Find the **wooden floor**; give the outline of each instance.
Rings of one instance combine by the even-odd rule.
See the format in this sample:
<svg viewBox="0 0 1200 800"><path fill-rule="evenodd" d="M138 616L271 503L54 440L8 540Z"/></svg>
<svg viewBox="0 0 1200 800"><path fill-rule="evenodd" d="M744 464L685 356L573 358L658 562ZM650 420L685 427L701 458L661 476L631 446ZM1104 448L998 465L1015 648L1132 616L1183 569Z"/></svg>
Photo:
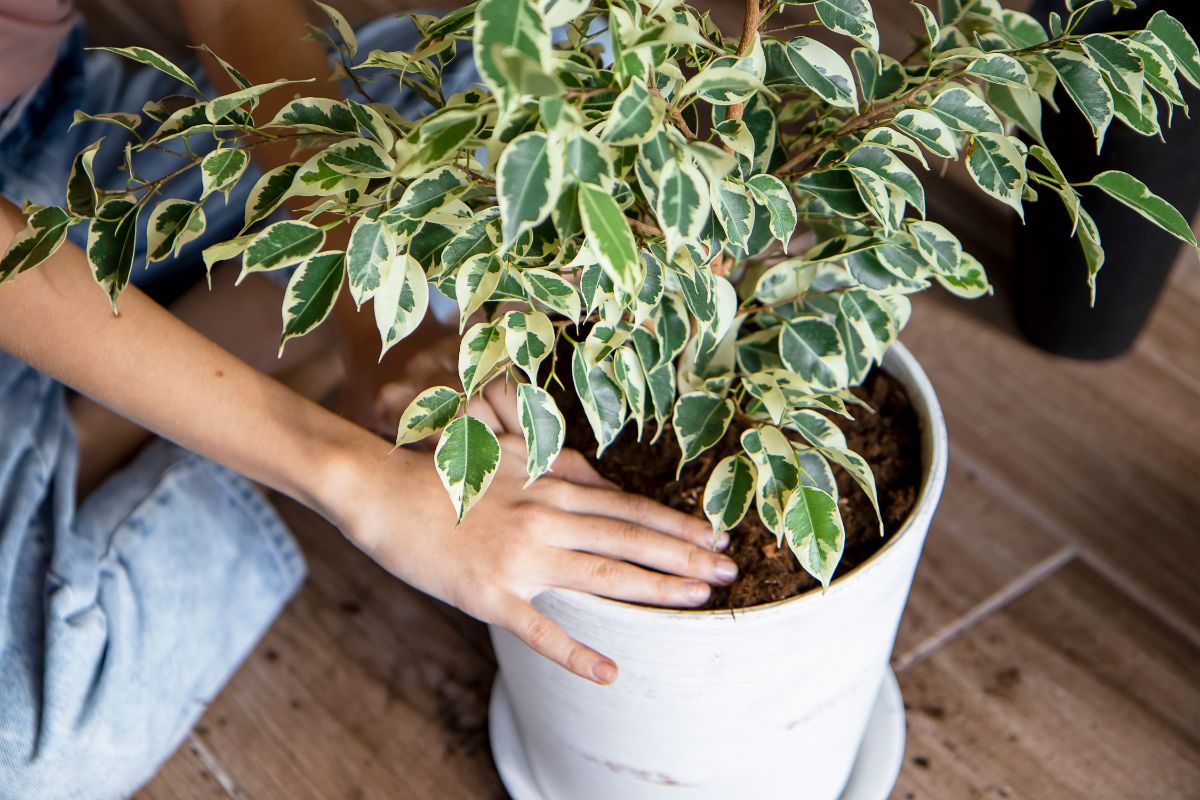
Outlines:
<svg viewBox="0 0 1200 800"><path fill-rule="evenodd" d="M1066 361L1036 351L1014 337L1001 300L970 303L922 297L903 339L924 364L946 409L951 445L949 480L919 567L893 659L908 709L908 754L893 798L907 800L1200 798L1200 489L1200 273L1194 255L1183 257L1145 336L1129 357L1103 364ZM290 502L279 503L309 556L312 577L182 747L141 795L143 800L199 798L321 798L504 798L486 740L486 704L495 664L482 626L389 578L325 524Z"/></svg>
<svg viewBox="0 0 1200 800"><path fill-rule="evenodd" d="M903 340L922 362L939 393L948 421L952 453L948 483L919 567L893 659L908 709L907 753L894 800L1021 798L1028 800L1195 800L1200 797L1200 400L1200 274L1195 255L1183 254L1146 334L1128 357L1110 363L1082 363L1051 357L1024 344L1011 328L1006 297L968 303L934 295L919 298ZM471 799L505 798L489 754L486 733L487 699L495 665L483 627L391 579L317 518L286 500L279 505L307 551L311 579L159 775L138 795L145 800L248 797L252 800ZM987 266L1009 259L1006 219L992 202L951 185L930 199ZM151 40L165 30L130 12L137 0L92 0L114 25ZM890 3L875 3L879 15L899 14ZM367 6L387 8L390 0L362 0ZM885 40L903 38L885 25Z"/></svg>

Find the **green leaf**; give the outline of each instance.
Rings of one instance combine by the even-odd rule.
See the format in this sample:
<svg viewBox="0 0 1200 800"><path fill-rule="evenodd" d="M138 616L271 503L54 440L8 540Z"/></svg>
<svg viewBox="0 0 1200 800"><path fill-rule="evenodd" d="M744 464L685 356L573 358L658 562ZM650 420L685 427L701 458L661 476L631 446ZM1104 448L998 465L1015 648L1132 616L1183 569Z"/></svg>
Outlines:
<svg viewBox="0 0 1200 800"><path fill-rule="evenodd" d="M321 160L333 170L342 174L358 177L390 177L396 166L395 161L378 143L362 138L355 138L334 144L321 153Z"/></svg>
<svg viewBox="0 0 1200 800"><path fill-rule="evenodd" d="M1082 208L1078 208L1078 223L1076 231L1085 259L1088 275L1088 283L1091 290L1091 301L1094 305L1096 286L1096 277L1105 260L1105 256L1102 246L1098 228L1090 215Z"/></svg>
<svg viewBox="0 0 1200 800"><path fill-rule="evenodd" d="M319 132L350 134L358 134L358 123L348 106L344 103L326 98L300 98L290 102L281 109L266 127L286 127Z"/></svg>
<svg viewBox="0 0 1200 800"><path fill-rule="evenodd" d="M255 236L244 252L242 273L238 282L250 272L278 269L302 262L321 248L325 240L325 231L313 224L301 221L286 220L270 225Z"/></svg>
<svg viewBox="0 0 1200 800"><path fill-rule="evenodd" d="M579 205L584 229L588 238L588 242L601 266L619 291L632 294L637 291L641 275L641 264L637 254L636 245L626 217L610 194L599 188L588 184L579 186Z"/></svg>
<svg viewBox="0 0 1200 800"><path fill-rule="evenodd" d="M631 415L637 427L638 439L642 437L648 395L646 375L634 348L624 344L615 351L612 358L614 377L629 406Z"/></svg>
<svg viewBox="0 0 1200 800"><path fill-rule="evenodd" d="M95 280L108 295L115 314L117 299L129 281L135 253L138 218L142 205L126 198L115 198L105 201L97 210L97 216L90 224L87 241L86 252Z"/></svg>
<svg viewBox="0 0 1200 800"><path fill-rule="evenodd" d="M634 78L615 100L603 133L601 137L602 141L613 146L622 146L639 144L650 141L660 129L665 114L666 106L662 98L651 93L642 78Z"/></svg>
<svg viewBox="0 0 1200 800"><path fill-rule="evenodd" d="M875 145L859 145L845 157L844 162L853 174L858 174L860 170L871 172L888 184L896 188L923 217L925 213L925 194L923 186L914 173L891 151Z"/></svg>
<svg viewBox="0 0 1200 800"><path fill-rule="evenodd" d="M951 86L938 94L930 105L928 110L951 128L969 133L1003 133L1003 127L993 110L975 95L961 86Z"/></svg>
<svg viewBox="0 0 1200 800"><path fill-rule="evenodd" d="M541 269L530 269L521 271L520 277L527 285L531 294L537 301L573 321L577 321L582 313L581 301L578 292L572 284L557 274Z"/></svg>
<svg viewBox="0 0 1200 800"><path fill-rule="evenodd" d="M445 386L434 386L419 393L409 405L400 417L396 437L396 446L413 443L439 432L447 426L458 412L462 402L462 395L458 390Z"/></svg>
<svg viewBox="0 0 1200 800"><path fill-rule="evenodd" d="M1071 51L1048 51L1046 56L1068 94L1083 114L1091 127L1097 142L1097 153L1101 147L1106 131L1114 115L1113 97L1105 82L1102 74L1089 58Z"/></svg>
<svg viewBox="0 0 1200 800"><path fill-rule="evenodd" d="M881 297L863 287L842 292L838 298L838 319L845 320L861 339L871 357L877 362L881 361L887 348L894 340L897 333L889 306ZM845 327L839 326L839 334Z"/></svg>
<svg viewBox="0 0 1200 800"><path fill-rule="evenodd" d="M706 484L703 499L703 509L713 528L714 534L736 527L745 516L754 497L756 474L753 463L743 455L731 455L721 460L713 469Z"/></svg>
<svg viewBox="0 0 1200 800"><path fill-rule="evenodd" d="M386 262L381 272L381 282L373 297L374 314L382 345L380 361L389 349L416 329L425 316L429 301L429 291L426 277L419 263L407 253L393 258Z"/></svg>
<svg viewBox="0 0 1200 800"><path fill-rule="evenodd" d="M405 190L398 202L387 211L383 218L390 223L399 222L400 218L423 219L439 208L464 194L470 188L471 182L460 169L443 165L413 180Z"/></svg>
<svg viewBox="0 0 1200 800"><path fill-rule="evenodd" d="M517 388L518 414L528 454L526 468L530 482L549 470L562 449L565 438L565 422L552 396L543 389L531 384L519 384Z"/></svg>
<svg viewBox="0 0 1200 800"><path fill-rule="evenodd" d="M545 133L531 131L520 135L509 144L501 155L497 172L497 194L501 213L505 249L509 248L524 231L531 229L548 216L562 188L563 176L563 164L561 147L549 141Z"/></svg>
<svg viewBox="0 0 1200 800"><path fill-rule="evenodd" d="M256 182L250 192L245 204L244 227L247 228L254 223L267 217L278 208L289 195L300 164L292 163L274 168L263 174Z"/></svg>
<svg viewBox="0 0 1200 800"><path fill-rule="evenodd" d="M962 257L962 247L960 241L947 229L936 222L909 222L908 229L913 236L918 248L939 274L952 275L957 273Z"/></svg>
<svg viewBox="0 0 1200 800"><path fill-rule="evenodd" d="M494 57L498 48L512 48L537 63L543 71L550 72L549 55L551 51L550 32L541 10L535 0L479 0L475 10L474 45L473 52L477 70L486 84L499 95L505 95L508 90L508 80Z"/></svg>
<svg viewBox="0 0 1200 800"><path fill-rule="evenodd" d="M771 233L786 248L793 234L798 221L795 204L791 194L783 182L771 175L761 174L749 178L746 183L756 201L767 208L770 220L769 225Z"/></svg>
<svg viewBox="0 0 1200 800"><path fill-rule="evenodd" d="M1025 152L1017 147L1018 141L1006 135L981 133L972 137L966 160L969 173L983 191L1013 208L1023 219L1022 193L1026 183Z"/></svg>
<svg viewBox="0 0 1200 800"><path fill-rule="evenodd" d="M919 109L905 109L895 116L894 124L897 128L915 139L930 152L940 157L954 159L958 157L957 143L949 127L937 116L927 111Z"/></svg>
<svg viewBox="0 0 1200 800"><path fill-rule="evenodd" d="M207 154L201 162L202 183L203 187L202 198L219 191L224 192L228 199L228 192L244 172L249 162L249 155L242 149L217 149Z"/></svg>
<svg viewBox="0 0 1200 800"><path fill-rule="evenodd" d="M351 232L346 253L346 265L351 293L357 307L371 297L380 286L382 268L392 257L396 247L394 236L383 223L364 216L359 219Z"/></svg>
<svg viewBox="0 0 1200 800"><path fill-rule="evenodd" d="M679 91L680 97L688 97L695 94L714 105L730 105L743 102L757 92L764 89L763 84L753 75L734 66L729 66L733 60L718 59L715 63L698 72L687 81Z"/></svg>
<svg viewBox="0 0 1200 800"><path fill-rule="evenodd" d="M790 495L783 515L787 541L802 567L827 588L843 552L845 540L845 533L836 500L826 492L811 486L801 486Z"/></svg>
<svg viewBox="0 0 1200 800"><path fill-rule="evenodd" d="M743 186L729 180L725 180L713 186L712 206L729 241L741 247L745 246L752 229L754 217L754 208Z"/></svg>
<svg viewBox="0 0 1200 800"><path fill-rule="evenodd" d="M878 100L894 96L904 88L907 82L907 75L902 64L892 58L867 48L855 48L851 55L862 89L864 100Z"/></svg>
<svg viewBox="0 0 1200 800"><path fill-rule="evenodd" d="M499 320L485 323L478 323L472 326L462 338L459 353L458 366L460 381L468 395L487 382L505 362L506 354L504 331Z"/></svg>
<svg viewBox="0 0 1200 800"><path fill-rule="evenodd" d="M1146 185L1134 176L1118 170L1109 170L1096 175L1088 184L1098 188L1181 240L1193 246L1197 246L1197 240L1186 219L1167 201L1150 191Z"/></svg>
<svg viewBox="0 0 1200 800"><path fill-rule="evenodd" d="M206 225L205 217L202 209L198 203L179 199L166 199L158 204L148 220L147 227L147 247L146 254L148 262L161 261L184 246L202 233Z"/></svg>
<svg viewBox="0 0 1200 800"><path fill-rule="evenodd" d="M992 85L987 87L986 92L989 103L997 110L1014 122L1024 131L1039 142L1043 142L1044 138L1041 126L1042 114L1042 100L1034 90L1014 86Z"/></svg>
<svg viewBox="0 0 1200 800"><path fill-rule="evenodd" d="M1121 41L1104 34L1093 34L1083 37L1080 41L1091 60L1104 74L1115 101L1118 95L1123 96L1132 106L1139 104L1144 82L1144 70L1141 60L1133 50Z"/></svg>
<svg viewBox="0 0 1200 800"><path fill-rule="evenodd" d="M154 68L187 85L198 93L199 89L191 77L185 72L169 60L152 50L141 47L127 47L123 48L107 47L100 47L95 49L111 52L125 57L137 62Z"/></svg>
<svg viewBox="0 0 1200 800"><path fill-rule="evenodd" d="M436 469L455 509L459 521L488 488L499 466L501 455L499 441L493 432L480 420L468 415L454 420L445 430L434 455Z"/></svg>
<svg viewBox="0 0 1200 800"><path fill-rule="evenodd" d="M704 177L694 165L680 159L671 159L664 166L660 182L662 188L658 195L655 211L666 238L667 256L670 260L684 245L698 240L708 219L710 211L709 194Z"/></svg>
<svg viewBox="0 0 1200 800"><path fill-rule="evenodd" d="M608 363L597 364L589 368L582 344L576 346L572 358L572 376L575 389L597 442L597 457L615 440L625 421L625 401Z"/></svg>
<svg viewBox="0 0 1200 800"><path fill-rule="evenodd" d="M682 457L677 473L682 470L683 465L717 443L723 438L735 411L735 406L732 400L701 392L693 392L681 396L676 403L672 416L672 425L682 452Z"/></svg>
<svg viewBox="0 0 1200 800"><path fill-rule="evenodd" d="M335 8L318 0L313 0L326 15L346 46L351 56L357 55L358 49L357 38L353 28L342 14Z"/></svg>
<svg viewBox="0 0 1200 800"><path fill-rule="evenodd" d="M253 85L216 98L205 105L205 114L210 122L216 124L236 109L248 103L257 103L259 97L269 91L284 85L302 82L284 79L280 79L267 84Z"/></svg>
<svg viewBox="0 0 1200 800"><path fill-rule="evenodd" d="M955 295L968 299L974 299L992 292L992 288L981 265L974 257L967 253L963 253L958 270L952 275L935 274L935 278L939 284Z"/></svg>
<svg viewBox="0 0 1200 800"><path fill-rule="evenodd" d="M865 0L816 0L815 9L820 20L829 29L851 37L877 51L879 47L879 35L870 4Z"/></svg>
<svg viewBox="0 0 1200 800"><path fill-rule="evenodd" d="M1150 21L1146 28L1156 35L1170 51L1180 71L1189 82L1200 89L1200 52L1194 39L1180 22L1165 11L1157 11Z"/></svg>
<svg viewBox="0 0 1200 800"><path fill-rule="evenodd" d="M28 212L25 227L12 240L7 250L0 259L0 282L36 266L52 256L66 239L67 230L71 223L71 217L61 208L50 206L37 208Z"/></svg>
<svg viewBox="0 0 1200 800"><path fill-rule="evenodd" d="M473 313L489 300L499 283L503 272L503 264L493 253L482 253L467 260L459 269L455 277L455 296L460 309L460 332Z"/></svg>
<svg viewBox="0 0 1200 800"><path fill-rule="evenodd" d="M340 251L330 251L315 255L304 262L292 275L288 283L283 304L283 327L279 352L280 356L288 340L306 334L324 321L332 310L345 274L345 254Z"/></svg>
<svg viewBox="0 0 1200 800"><path fill-rule="evenodd" d="M991 53L970 63L967 68L967 73L992 83L1011 86L1028 87L1029 79L1021 62L1010 56L1000 53Z"/></svg>
<svg viewBox="0 0 1200 800"><path fill-rule="evenodd" d="M811 194L826 204L834 213L848 217L857 217L869 212L861 197L854 178L848 171L839 169L813 171L796 179L794 187Z"/></svg>
<svg viewBox="0 0 1200 800"><path fill-rule="evenodd" d="M66 188L67 210L74 215L84 217L94 216L98 200L94 176L93 164L96 153L104 139L100 139L88 146L77 155L73 161Z"/></svg>
<svg viewBox="0 0 1200 800"><path fill-rule="evenodd" d="M789 496L800 484L799 467L792 444L778 428L770 426L747 429L741 436L743 448L755 466L757 480L755 490L756 503L761 521L782 541L784 533L784 510Z"/></svg>
<svg viewBox="0 0 1200 800"><path fill-rule="evenodd" d="M505 345L508 355L512 362L526 374L532 383L537 383L539 368L542 362L553 350L556 338L553 325L545 314L535 311L528 312L510 311L505 314L502 322L505 333Z"/></svg>
<svg viewBox="0 0 1200 800"><path fill-rule="evenodd" d="M826 45L807 37L798 37L789 41L787 47L788 60L801 82L833 106L858 110L857 92L850 68L838 54Z"/></svg>
<svg viewBox="0 0 1200 800"><path fill-rule="evenodd" d="M499 217L499 209L495 206L490 206L476 213L468 224L453 237L442 249L440 259L442 275L452 272L472 256L493 250L495 246L488 229L498 230L499 225L493 225Z"/></svg>
<svg viewBox="0 0 1200 800"><path fill-rule="evenodd" d="M780 337L779 347L783 363L802 380L816 389L835 390L846 386L849 378L846 362L845 348L835 327L824 319L814 316L804 316L791 319L784 324Z"/></svg>

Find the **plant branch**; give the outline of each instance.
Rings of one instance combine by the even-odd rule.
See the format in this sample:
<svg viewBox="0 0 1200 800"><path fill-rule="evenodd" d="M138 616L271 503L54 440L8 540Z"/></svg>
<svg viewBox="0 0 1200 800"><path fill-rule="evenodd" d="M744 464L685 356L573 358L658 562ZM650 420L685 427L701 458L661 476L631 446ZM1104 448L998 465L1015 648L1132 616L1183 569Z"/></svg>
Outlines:
<svg viewBox="0 0 1200 800"><path fill-rule="evenodd" d="M745 8L742 33L737 53L737 57L741 58L748 54L752 47L762 22L762 9L759 4L759 0L745 0ZM744 103L730 105L726 119L737 120L742 118L744 110ZM732 152L731 148L726 144L726 151Z"/></svg>

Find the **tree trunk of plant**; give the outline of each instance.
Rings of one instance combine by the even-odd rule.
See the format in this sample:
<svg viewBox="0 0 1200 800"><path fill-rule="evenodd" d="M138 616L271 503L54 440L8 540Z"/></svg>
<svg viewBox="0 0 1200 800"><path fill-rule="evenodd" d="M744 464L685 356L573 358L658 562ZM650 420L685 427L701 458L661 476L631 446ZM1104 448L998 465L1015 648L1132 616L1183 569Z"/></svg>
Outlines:
<svg viewBox="0 0 1200 800"><path fill-rule="evenodd" d="M1102 359L1119 356L1132 347L1154 307L1179 251L1179 241L1097 189L1083 189L1083 204L1096 221L1107 257L1098 275L1095 305L1090 307L1084 259L1077 240L1067 238L1070 224L1066 211L1047 190L1039 203L1026 205L1026 225L1017 227L1014 306L1019 327L1031 342L1048 351L1073 358ZM1088 127L1062 91L1057 94L1062 113L1047 113L1043 127L1047 142L1071 180L1085 180L1102 171L1119 168L1138 177L1191 221L1200 206L1200 92L1181 79L1181 87L1193 114L1190 119L1177 112L1169 129L1164 126L1165 142L1136 134L1116 119L1111 123L1102 153L1098 156L1086 146ZM1082 27L1095 30L1142 27L1154 12L1164 10L1178 18L1194 36L1200 33L1200 4L1193 0L1148 0L1132 11L1121 12L1115 25L1105 6L1090 12ZM1044 22L1051 10L1061 11L1061 0L1037 0L1031 13Z"/></svg>

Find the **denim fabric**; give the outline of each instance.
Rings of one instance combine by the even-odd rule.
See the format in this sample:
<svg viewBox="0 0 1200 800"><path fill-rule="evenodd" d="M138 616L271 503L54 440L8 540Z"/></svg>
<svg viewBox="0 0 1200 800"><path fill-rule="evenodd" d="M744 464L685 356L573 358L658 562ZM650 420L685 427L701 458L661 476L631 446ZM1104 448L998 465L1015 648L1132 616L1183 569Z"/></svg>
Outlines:
<svg viewBox="0 0 1200 800"><path fill-rule="evenodd" d="M169 756L300 584L306 571L301 554L277 515L246 479L170 444L156 440L77 508L74 488L79 453L61 384L0 352L0 800L89 800L129 796ZM144 102L180 91L180 85L152 69L133 69L113 54L82 51L83 31L77 29L64 47L55 71L41 86L0 112L0 193L15 202L60 203L73 155L101 136L107 137L94 169L101 186L121 185L121 128L92 122L68 129L75 107L91 112L140 111ZM218 196L207 201L208 235L174 262L135 269L135 284L164 273L203 275L199 254L205 244L236 234L242 223L241 203L257 176L252 165L227 205ZM366 26L359 34L361 49L411 49L417 37L409 20L387 19ZM371 95L413 119L428 108L392 79L370 87ZM150 179L177 167L179 160L150 150L138 164L139 174ZM459 57L447 84L460 91L474 79L469 57ZM197 199L201 188L196 172L172 188L170 195ZM71 236L80 245L87 232L76 227ZM203 92L210 93L199 70L192 69ZM193 147L203 153L204 137L193 137Z"/></svg>
<svg viewBox="0 0 1200 800"><path fill-rule="evenodd" d="M11 800L118 798L139 787L174 749L299 586L306 571L302 555L274 510L245 478L166 442L156 440L76 509L74 489L78 452L62 386L11 357L0 354L0 621L0 798Z"/></svg>

